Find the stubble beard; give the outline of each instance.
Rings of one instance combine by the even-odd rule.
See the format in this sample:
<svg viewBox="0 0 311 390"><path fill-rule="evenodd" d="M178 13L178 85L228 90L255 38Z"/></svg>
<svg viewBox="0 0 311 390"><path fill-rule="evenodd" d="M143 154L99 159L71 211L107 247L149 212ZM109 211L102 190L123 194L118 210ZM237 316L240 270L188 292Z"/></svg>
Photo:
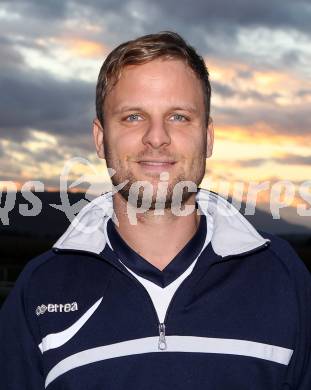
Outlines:
<svg viewBox="0 0 311 390"><path fill-rule="evenodd" d="M187 181L192 181L198 187L202 181L205 173L205 163L201 162L196 166L195 173L190 178L186 176L185 172L181 172L171 180L169 176L167 187L163 195L158 189L158 184L163 183L160 179L160 175L153 176L144 178L145 179L137 178L129 169L125 170L120 163L116 164L115 165L111 159L107 159L107 167L111 167L115 170L115 174L111 176L111 180L114 187L118 187L122 183L127 182L118 191L122 198L134 208L142 208L143 203L148 205L148 210L162 209L167 210L179 205L184 205L194 193L189 191L187 187L183 188L180 202L180 196L176 197L176 189L174 197L174 189L177 183ZM145 181L150 183L153 188L151 196L151 199L148 199L149 191L146 191L143 185L138 189L133 198L133 190L131 193L131 188L138 181Z"/></svg>
<svg viewBox="0 0 311 390"><path fill-rule="evenodd" d="M160 178L160 174L152 175L150 179L144 178L144 180L150 183L153 188L150 201L148 198L146 202L146 194L143 186L139 188L139 190L135 197L130 196L132 187L136 182L141 180L134 175L131 170L125 169L122 165L122 161L113 158L110 147L106 141L104 145L106 153L106 160L107 168L113 168L116 173L111 176L111 180L114 187L118 187L122 183L127 183L117 190L119 195L134 208L138 208L142 207L144 200L148 205L149 210L161 209L168 210L175 206L176 201L183 206L195 192L189 192L187 187L183 189L182 195L178 199L174 199L174 189L177 184L184 181L191 181L195 184L197 188L204 178L205 170L206 155L204 153L205 148L198 152L197 157L192 162L189 172L191 172L191 177L186 177L186 173L182 169L177 175L172 182L170 176L169 178L167 188L163 196L157 194L158 190L158 184L161 183Z"/></svg>

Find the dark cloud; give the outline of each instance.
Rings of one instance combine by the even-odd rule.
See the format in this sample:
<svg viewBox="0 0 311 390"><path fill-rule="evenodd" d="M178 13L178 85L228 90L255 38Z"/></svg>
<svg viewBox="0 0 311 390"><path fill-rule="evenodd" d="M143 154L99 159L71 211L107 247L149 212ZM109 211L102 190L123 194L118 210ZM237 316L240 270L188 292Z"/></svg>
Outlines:
<svg viewBox="0 0 311 390"><path fill-rule="evenodd" d="M180 0L177 8L175 2L171 0L169 1L160 0L159 2L163 8L170 15L176 15L188 21L195 21L198 23L209 23L213 21L221 24L230 23L241 26L267 26L272 28L281 27L293 27L310 31L310 3L306 1L275 0L271 1L266 0L251 2L247 0L238 0L234 1L222 0L212 0L214 1L199 0L194 3L184 0Z"/></svg>
<svg viewBox="0 0 311 390"><path fill-rule="evenodd" d="M232 163L240 167L257 167L267 162L268 160L269 159L257 158L253 158L255 159L239 160L235 160L234 162L230 162L230 164Z"/></svg>
<svg viewBox="0 0 311 390"><path fill-rule="evenodd" d="M70 154L71 157L75 156L79 156L84 157L89 153L96 153L95 145L93 139L92 127L92 123L88 123L83 132L75 137L69 134L60 135L57 137L58 141L58 144L66 146L66 152Z"/></svg>
<svg viewBox="0 0 311 390"><path fill-rule="evenodd" d="M4 150L2 145L0 142L0 157L1 159L4 155Z"/></svg>
<svg viewBox="0 0 311 390"><path fill-rule="evenodd" d="M275 162L284 165L311 165L311 156L303 156L295 154L288 154L281 157L269 158L253 158L242 160L238 160L230 161L229 164L232 165L232 164L239 167L244 168L257 167L266 163L271 162ZM280 179L278 177L274 177L271 181L276 181ZM222 161L223 164L227 164L227 161ZM301 183L298 180L297 183Z"/></svg>
<svg viewBox="0 0 311 390"><path fill-rule="evenodd" d="M310 32L310 27L311 6L309 0L297 0L294 2L290 0L264 0L260 1L238 0L234 1L222 0L198 0L194 3L187 0L179 0L177 6L176 1L170 0L158 0L156 4L160 8L162 15L174 19L179 19L189 24L204 26L208 32L210 27L214 29L220 27L230 32L230 26L265 26L271 28L296 28L294 29ZM110 11L121 12L126 9L131 2L127 1L111 1L91 0L87 2L87 7L91 8L98 14ZM147 1L142 2L132 3L137 10L141 8L148 9L148 5L155 4L151 0ZM85 4L82 0L76 0L75 3Z"/></svg>
<svg viewBox="0 0 311 390"><path fill-rule="evenodd" d="M247 79L251 79L253 76L253 72L249 70L238 70L237 73L237 77L240 78Z"/></svg>
<svg viewBox="0 0 311 390"><path fill-rule="evenodd" d="M67 16L68 6L69 1L57 0L46 0L42 1L38 0L14 0L14 2L7 0L2 0L2 4L7 10L12 11L21 15L31 17L31 18L36 17L51 19L65 18Z"/></svg>
<svg viewBox="0 0 311 390"><path fill-rule="evenodd" d="M13 141L19 143L28 140L30 137L30 130L25 128L16 129L8 128L1 128L0 126L0 139L12 140ZM0 116L1 114L1 106L0 108Z"/></svg>
<svg viewBox="0 0 311 390"><path fill-rule="evenodd" d="M214 106L212 108L212 114L214 118L215 126L224 124L237 126L248 127L250 134L253 130L252 127L258 123L266 123L276 134L299 135L310 135L311 123L311 118L309 114L310 109L307 105L303 106L290 106L266 105L246 108L242 106L238 108L234 108L225 106L220 107Z"/></svg>
<svg viewBox="0 0 311 390"><path fill-rule="evenodd" d="M262 94L256 90L249 89L247 90L243 90L235 89L229 85L214 81L212 80L211 85L213 93L217 94L224 98L230 98L236 96L243 100L247 99L251 99L255 101L262 102L270 102L281 96L279 93Z"/></svg>
<svg viewBox="0 0 311 390"><path fill-rule="evenodd" d="M58 163L64 159L64 156L62 150L56 145L55 147L51 146L45 149L36 150L31 152L31 158L39 163L47 163L52 165L56 163ZM26 153L29 154L29 150L26 150Z"/></svg>
<svg viewBox="0 0 311 390"><path fill-rule="evenodd" d="M246 52L241 52L238 37L241 27L266 27L270 29L301 30L310 34L311 6L308 1L298 0L294 2L290 0L258 1L239 0L230 2L226 0L197 0L194 4L186 0L181 0L176 7L176 1L170 0L160 0L154 3L150 0L133 1L93 0L86 2L81 0L63 1L17 0L13 2L7 1L1 3L5 10L20 15L20 20L1 18L0 33L4 36L10 31L11 39L17 41L19 45L40 50L49 50L37 41L39 40L65 36L77 36L106 44L110 47L114 47L123 42L138 36L163 30L172 30L179 33L203 55L212 56L224 59L242 61L249 61L254 67L267 66L273 67L301 65L304 54L297 49L282 53L278 56L274 51L272 56L250 55ZM92 25L97 27L97 32L83 27L86 25ZM246 71L243 76L248 77Z"/></svg>
<svg viewBox="0 0 311 390"><path fill-rule="evenodd" d="M273 160L280 163L283 163L291 165L306 165L310 166L311 164L311 155L309 156L304 156L293 154L288 154L283 157L278 158L274 158Z"/></svg>
<svg viewBox="0 0 311 390"><path fill-rule="evenodd" d="M294 49L296 50L291 49L293 50L288 50L282 55L282 59L281 60L284 65L284 66L288 66L291 67L301 63L301 59L303 55L303 54L300 50Z"/></svg>
<svg viewBox="0 0 311 390"><path fill-rule="evenodd" d="M21 55L14 45L16 39L5 37L1 37L0 42L1 63L0 82L0 137L20 142L30 138L29 129L36 129L46 131L56 135L65 135L78 138L90 128L92 120L95 114L95 84L73 79L69 81L58 79L45 71L30 69L25 63ZM22 41L24 45L31 45L31 40L19 37L18 41ZM34 42L33 46L38 44Z"/></svg>
<svg viewBox="0 0 311 390"><path fill-rule="evenodd" d="M65 19L78 13L80 17L90 18L90 16L98 17L105 21L105 17L111 13L127 16L128 23L124 26L118 26L120 32L131 29L131 22L138 21L132 11L145 12L145 23L140 24L148 30L148 9L159 13L158 26L163 25L161 21L165 20L172 25L179 20L187 25L203 27L206 32L225 31L229 34L237 31L238 27L265 26L272 29L279 28L292 28L310 33L311 6L309 0L269 0L254 1L244 0L229 1L225 0L198 0L194 3L187 0L179 0L178 6L174 0L158 0L156 3L150 0L139 1L135 2L127 1L99 0L91 0L87 2L80 0L71 1L53 0L42 1L38 0L15 0L14 2L6 1L2 2L7 9L34 19L39 18L52 21ZM132 32L136 33L134 25ZM153 20L151 14L149 20Z"/></svg>
<svg viewBox="0 0 311 390"><path fill-rule="evenodd" d="M0 37L0 47L1 61L1 65L2 69L7 69L11 67L11 66L16 67L17 67L24 63L24 61L22 55L12 47L12 43L10 39L4 36Z"/></svg>
<svg viewBox="0 0 311 390"><path fill-rule="evenodd" d="M302 97L304 97L311 96L311 89L302 89L297 92L297 96Z"/></svg>
<svg viewBox="0 0 311 390"><path fill-rule="evenodd" d="M217 94L223 97L231 97L237 94L237 90L236 92L233 88L232 89L229 85L214 81L211 81L211 83L212 91Z"/></svg>
<svg viewBox="0 0 311 390"><path fill-rule="evenodd" d="M275 101L275 99L276 99L281 96L279 93L262 94L256 90L251 90L251 89L237 93L241 99L251 99L255 101L262 102L266 102L264 103Z"/></svg>
<svg viewBox="0 0 311 390"><path fill-rule="evenodd" d="M57 135L62 134L79 137L82 134L89 128L95 113L95 86L94 84L76 80L64 81L54 78L46 72L38 71L34 71L27 69L12 68L0 73L0 133L2 137L14 139L20 139L22 132L27 132L29 128L36 129L40 129Z"/></svg>

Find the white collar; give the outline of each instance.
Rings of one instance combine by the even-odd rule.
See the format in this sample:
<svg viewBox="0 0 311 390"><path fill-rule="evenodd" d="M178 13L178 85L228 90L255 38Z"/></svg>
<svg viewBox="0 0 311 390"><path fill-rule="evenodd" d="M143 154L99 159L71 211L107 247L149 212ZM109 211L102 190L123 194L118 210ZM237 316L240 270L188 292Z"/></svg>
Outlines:
<svg viewBox="0 0 311 390"><path fill-rule="evenodd" d="M216 254L222 257L239 254L250 251L267 244L271 240L263 238L249 221L227 200L216 193L207 189L199 188L196 194L196 200L201 211L208 219L212 218L213 226L213 230L211 240L212 247ZM89 251L97 254L101 253L108 241L107 232L107 221L114 216L112 192L111 191L97 197L84 207L80 211L60 238L54 243L53 248L66 249L73 249Z"/></svg>

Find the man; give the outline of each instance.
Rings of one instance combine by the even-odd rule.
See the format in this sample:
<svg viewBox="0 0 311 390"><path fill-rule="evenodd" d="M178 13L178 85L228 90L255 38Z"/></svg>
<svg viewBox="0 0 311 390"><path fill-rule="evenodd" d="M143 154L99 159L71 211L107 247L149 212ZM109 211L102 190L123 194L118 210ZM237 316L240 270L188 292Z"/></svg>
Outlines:
<svg viewBox="0 0 311 390"><path fill-rule="evenodd" d="M204 176L206 158L211 157L213 145L213 129L210 117L210 87L207 70L202 57L177 34L172 32L161 32L121 44L108 55L99 74L96 99L97 118L94 122L93 131L97 153L113 171L111 178L116 191L103 194L83 208L67 230L51 249L31 261L22 272L1 311L0 328L0 375L3 389L66 389L70 390L103 389L266 389L295 389L306 390L311 388L311 285L308 271L287 242L270 234L259 232L227 201L214 192L197 188Z"/></svg>

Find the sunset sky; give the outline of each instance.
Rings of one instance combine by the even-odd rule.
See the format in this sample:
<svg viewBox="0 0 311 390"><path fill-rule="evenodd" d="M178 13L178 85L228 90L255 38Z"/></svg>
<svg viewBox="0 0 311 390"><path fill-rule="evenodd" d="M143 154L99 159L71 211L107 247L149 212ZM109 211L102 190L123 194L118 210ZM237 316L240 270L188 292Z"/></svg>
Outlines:
<svg viewBox="0 0 311 390"><path fill-rule="evenodd" d="M293 212L298 204L304 204L307 209L311 206L305 199L308 195L311 203L311 117L310 113L311 93L311 3L307 1L276 0L248 1L203 0L193 1L184 0L134 1L57 1L21 1L1 1L0 9L0 181L13 181L20 189L27 181L36 180L43 182L46 190L58 190L60 177L65 162L72 157L81 157L90 163L77 163L72 168L71 180L78 179L85 172L84 180L95 189L109 180L103 160L98 160L93 143L91 126L95 113L95 87L99 69L107 54L120 43L138 36L163 30L172 30L181 34L205 58L212 84L212 113L215 131L214 155L207 161L207 171L202 186L222 193L231 192L236 182L244 185L243 200L250 182L269 182L269 188L257 198L264 208L271 195L271 187L279 180L291 181L294 195L283 215L291 221L311 227L311 216L301 216Z"/></svg>

